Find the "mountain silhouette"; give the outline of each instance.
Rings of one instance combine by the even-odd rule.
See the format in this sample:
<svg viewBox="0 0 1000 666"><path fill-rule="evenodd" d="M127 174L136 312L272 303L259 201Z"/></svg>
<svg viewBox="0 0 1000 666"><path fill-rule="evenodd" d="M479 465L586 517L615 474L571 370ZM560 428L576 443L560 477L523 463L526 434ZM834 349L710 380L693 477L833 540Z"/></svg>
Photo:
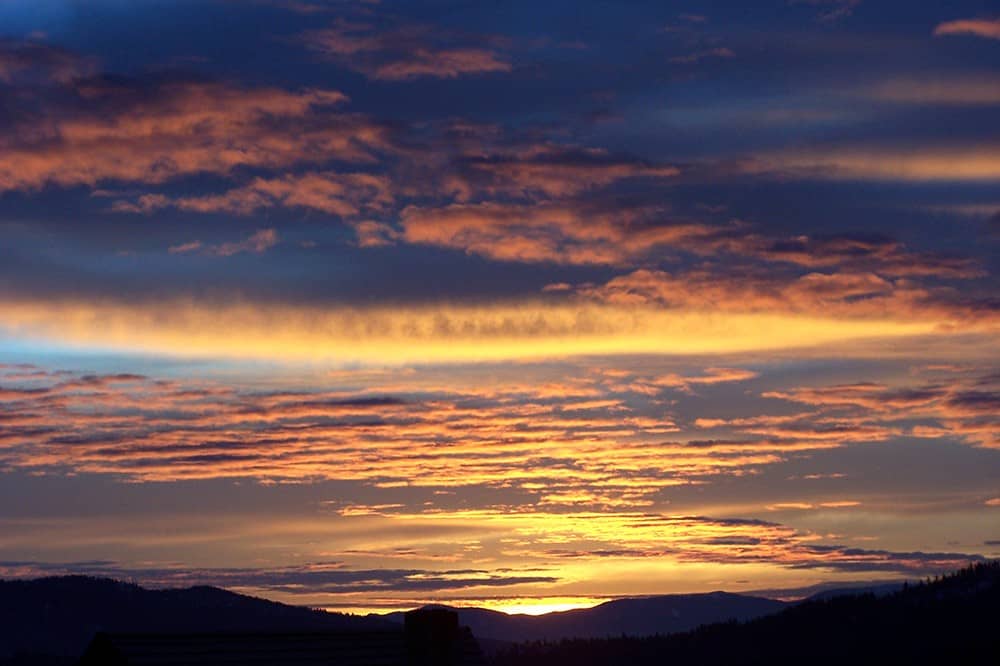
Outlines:
<svg viewBox="0 0 1000 666"><path fill-rule="evenodd" d="M892 594L852 593L832 598L820 597L790 606L783 611L743 623L731 622L707 625L688 632L664 636L575 639L523 643L500 651L493 659L494 666L591 666L668 664L675 666L830 664L1000 664L1000 633L997 629L997 619L1000 615L1000 561L976 565L936 580L905 586Z"/></svg>
<svg viewBox="0 0 1000 666"><path fill-rule="evenodd" d="M399 625L375 618L331 613L269 601L206 586L177 589L150 590L131 583L83 576L67 576L27 580L0 581L0 664L18 655L37 655L30 663L45 663L38 654L78 658L97 632L142 633L297 631L350 631L399 630Z"/></svg>
<svg viewBox="0 0 1000 666"><path fill-rule="evenodd" d="M542 615L509 615L501 612L475 608L451 608L458 612L460 624L469 627L486 648L490 647L490 640L510 642L538 640L558 640L564 638L594 638L625 635L640 636L686 631L705 624L733 619L746 620L777 612L785 608L787 603L770 599L721 592L703 594L669 595L608 601L592 608L555 612ZM383 616L397 622L403 621L401 612Z"/></svg>
<svg viewBox="0 0 1000 666"><path fill-rule="evenodd" d="M1000 611L1000 562L974 566L938 580L912 585L890 584L823 590L802 602L791 603L760 597L719 592L613 600L595 607L536 616L507 614L479 608L456 608L460 625L469 627L498 666L640 664L711 664L858 663L997 663L979 658L986 650L1000 656L1000 634L993 625ZM332 613L278 603L205 586L182 589L151 590L129 583L80 575L21 581L0 581L0 665L73 665L96 633L275 632L400 632L403 614L358 616Z"/></svg>

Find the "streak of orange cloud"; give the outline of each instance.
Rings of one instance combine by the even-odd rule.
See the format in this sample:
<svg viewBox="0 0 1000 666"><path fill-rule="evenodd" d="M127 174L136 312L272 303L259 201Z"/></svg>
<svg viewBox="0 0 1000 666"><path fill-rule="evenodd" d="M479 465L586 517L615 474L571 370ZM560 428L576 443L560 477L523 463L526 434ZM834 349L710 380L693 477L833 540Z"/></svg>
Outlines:
<svg viewBox="0 0 1000 666"><path fill-rule="evenodd" d="M900 148L840 147L829 146L809 151L789 151L763 156L746 164L745 170L752 173L783 173L789 176L823 179L843 179L903 181L956 181L987 182L1000 180L1000 153L997 146L986 143L967 146L915 147Z"/></svg>
<svg viewBox="0 0 1000 666"><path fill-rule="evenodd" d="M960 19L944 22L936 26L934 32L935 36L958 35L972 35L992 39L1000 39L1000 19L982 18L975 18L971 19Z"/></svg>

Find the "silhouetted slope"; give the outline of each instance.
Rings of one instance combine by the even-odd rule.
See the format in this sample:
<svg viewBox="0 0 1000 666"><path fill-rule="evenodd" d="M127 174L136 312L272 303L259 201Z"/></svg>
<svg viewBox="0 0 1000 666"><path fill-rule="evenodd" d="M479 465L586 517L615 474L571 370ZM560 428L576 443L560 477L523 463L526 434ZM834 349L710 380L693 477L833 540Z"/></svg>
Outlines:
<svg viewBox="0 0 1000 666"><path fill-rule="evenodd" d="M131 584L111 580L78 576L69 576L23 581L0 581L0 661L16 653L79 656L97 631L118 632L160 632L301 631L396 629L396 625L378 619L330 613L282 604L209 587L195 587L183 589L150 590Z"/></svg>
<svg viewBox="0 0 1000 666"><path fill-rule="evenodd" d="M903 588L905 584L901 582L891 582L893 583L876 584L872 584L860 586L844 587L837 587L823 590L810 595L802 601L820 601L843 596L848 596L870 594L878 597L886 596L898 592Z"/></svg>
<svg viewBox="0 0 1000 666"><path fill-rule="evenodd" d="M619 664L659 664L708 666L726 664L1000 664L1000 562L969 567L937 581L912 585L890 595L858 594L804 602L779 613L741 624L735 622L706 626L687 633L639 638L568 640L557 643L536 643L517 646L494 657L494 665L593 666Z"/></svg>
<svg viewBox="0 0 1000 666"><path fill-rule="evenodd" d="M770 599L718 592L708 594L670 595L609 601L592 608L552 613L540 616L512 615L483 609L457 608L460 624L470 627L478 638L505 641L550 640L628 635L637 636L672 633L689 630L704 624L734 619L746 620L777 612L786 607L785 603ZM401 622L401 614L392 614L385 617Z"/></svg>

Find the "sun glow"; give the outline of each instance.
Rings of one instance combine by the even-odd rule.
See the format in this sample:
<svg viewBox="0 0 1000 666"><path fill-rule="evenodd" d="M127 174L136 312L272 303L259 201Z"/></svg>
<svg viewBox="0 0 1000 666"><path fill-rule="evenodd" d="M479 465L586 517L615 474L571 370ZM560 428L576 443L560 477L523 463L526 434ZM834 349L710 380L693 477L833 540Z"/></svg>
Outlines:
<svg viewBox="0 0 1000 666"><path fill-rule="evenodd" d="M456 608L472 608L492 610L511 615L525 615L536 616L579 609L591 608L605 602L607 598L587 597L512 597L510 598L480 598L449 601L444 604ZM384 614L409 611L414 608L412 602L401 601L396 605L373 607L366 606L336 607L322 607L326 612L347 613L357 615Z"/></svg>
<svg viewBox="0 0 1000 666"><path fill-rule="evenodd" d="M584 597L570 597L568 598L540 598L534 599L528 598L515 600L511 599L500 602L483 600L481 607L492 609L511 615L528 615L535 616L578 609L591 608L607 600Z"/></svg>

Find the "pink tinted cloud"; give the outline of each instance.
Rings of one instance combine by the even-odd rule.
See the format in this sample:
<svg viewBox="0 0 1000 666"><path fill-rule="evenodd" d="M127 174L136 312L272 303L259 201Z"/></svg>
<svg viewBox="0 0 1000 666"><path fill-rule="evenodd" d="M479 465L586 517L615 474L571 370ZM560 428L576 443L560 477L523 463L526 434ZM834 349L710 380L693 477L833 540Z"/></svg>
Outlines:
<svg viewBox="0 0 1000 666"><path fill-rule="evenodd" d="M970 19L959 19L941 23L935 27L934 32L935 36L960 35L971 35L991 39L1000 40L1000 19L992 18L974 18Z"/></svg>
<svg viewBox="0 0 1000 666"><path fill-rule="evenodd" d="M856 8L861 4L862 0L790 0L791 4L803 4L818 7L820 11L819 15L819 19L823 21L836 21L851 16Z"/></svg>
<svg viewBox="0 0 1000 666"><path fill-rule="evenodd" d="M94 59L82 56L58 47L35 41L18 41L0 38L0 83L59 84L67 84L77 79L92 75L97 69L97 63Z"/></svg>
<svg viewBox="0 0 1000 666"><path fill-rule="evenodd" d="M0 442L0 465L45 473L70 471L114 474L139 481L237 477L292 481L342 479L382 487L401 484L441 488L471 486L518 488L527 496L553 505L642 506L664 487L701 483L712 476L745 474L749 468L778 463L792 455L871 439L877 435L853 435L845 428L838 439L816 436L804 428L784 435L687 442L664 440L681 429L659 406L654 416L637 407L641 402L656 405L657 395L647 395L639 385L655 386L655 377L586 373L556 386L540 382L507 382L486 387L375 384L366 376L367 390L253 393L215 384L181 384L131 376L52 377L16 385L0 376L0 400L5 406L5 430ZM712 383L738 379L744 375L732 367L691 376Z"/></svg>
<svg viewBox="0 0 1000 666"><path fill-rule="evenodd" d="M524 501L571 506L615 507L648 505L664 487L705 483L712 478L743 474L813 452L905 436L951 437L975 446L995 447L1000 401L982 373L963 374L944 384L891 387L867 383L822 387L794 387L766 392L763 397L808 406L808 410L779 415L727 416L724 409L698 419L663 412L663 397L694 384L710 391L714 385L751 380L753 373L737 368L710 368L701 373L656 372L655 368L628 370L608 366L565 375L558 384L527 380L452 387L405 374L382 376L360 370L356 380L342 373L331 390L250 392L215 383L158 381L134 375L45 376L16 380L19 368L0 373L0 393L5 427L0 442L0 466L43 473L84 472L112 474L139 481L242 477L266 481L346 480L381 487L400 485L443 488L470 486L517 489ZM913 431L908 424L935 428L931 433ZM814 503L851 500L825 497Z"/></svg>
<svg viewBox="0 0 1000 666"><path fill-rule="evenodd" d="M93 185L106 181L161 183L180 176L201 173L228 174L237 167L280 167L338 159L350 162L372 162L374 153L386 146L385 130L365 118L337 110L347 99L337 91L314 89L292 91L275 88L244 88L222 83L172 81L156 85L150 90L130 83L90 80L67 84L70 95L41 99L51 120L42 131L15 125L0 136L4 159L0 164L0 190L39 188L46 185ZM134 205L141 209L157 203L149 200Z"/></svg>
<svg viewBox="0 0 1000 666"><path fill-rule="evenodd" d="M185 254L199 251L203 246L200 240L179 244L168 248L168 252L171 254Z"/></svg>
<svg viewBox="0 0 1000 666"><path fill-rule="evenodd" d="M707 59L720 58L732 58L736 55L731 49L723 47L714 48L695 52L679 56L671 57L669 61L676 64L695 64Z"/></svg>
<svg viewBox="0 0 1000 666"><path fill-rule="evenodd" d="M504 204L490 202L478 204L454 204L436 208L406 207L400 215L403 237L409 243L444 246L500 260L528 262L549 262L571 264L607 264L626 263L660 245L693 245L713 234L714 228L698 223L680 223L655 226L643 224L641 219L650 212L624 209L612 212L590 211L574 203Z"/></svg>
<svg viewBox="0 0 1000 666"><path fill-rule="evenodd" d="M419 26L406 26L380 31L369 25L338 20L328 28L308 32L302 37L307 47L328 57L348 68L359 72L372 79L387 81L407 81L425 77L436 78L457 78L463 76L499 72L509 72L513 67L496 49L470 44L453 44L458 38L445 35L439 30L432 30Z"/></svg>
<svg viewBox="0 0 1000 666"><path fill-rule="evenodd" d="M246 239L241 241L221 244L217 246L213 249L213 253L219 256L230 256L242 253L248 253L261 254L278 244L279 241L277 232L273 229L263 229L256 232Z"/></svg>
<svg viewBox="0 0 1000 666"><path fill-rule="evenodd" d="M667 164L655 164L609 154L606 150L568 145L540 144L506 148L474 143L463 148L449 166L442 186L445 190L453 192L460 201L470 201L486 197L555 198L572 196L587 190L603 187L628 179L643 178L661 179L674 177L682 173L678 167Z"/></svg>
<svg viewBox="0 0 1000 666"><path fill-rule="evenodd" d="M686 310L740 312L791 313L816 316L835 316L908 320L930 317L938 319L943 327L965 323L988 326L997 324L1000 314L990 305L967 300L957 291L943 287L929 288L908 278L893 278L872 273L787 273L749 268L734 273L721 267L708 266L704 268L674 273L649 269L640 269L614 278L603 285L581 285L576 292L586 297L620 305L639 305L660 304L666 307Z"/></svg>
<svg viewBox="0 0 1000 666"><path fill-rule="evenodd" d="M243 240L212 245L207 245L198 240L173 246L167 250L171 254L202 253L215 256L226 257L245 253L262 254L279 243L279 237L275 229L261 229Z"/></svg>
<svg viewBox="0 0 1000 666"><path fill-rule="evenodd" d="M508 72L512 69L509 63L501 59L497 53L488 50L472 48L439 49L417 49L405 60L383 63L374 68L372 75L375 79L394 81L404 81L423 77L446 78L457 78L464 75L494 72Z"/></svg>
<svg viewBox="0 0 1000 666"><path fill-rule="evenodd" d="M217 194L185 197L169 197L159 194L144 194L133 200L121 200L114 203L111 209L117 212L138 213L150 213L160 209L171 207L190 212L205 213L223 212L246 216L260 209L276 207L307 208L343 218L356 216L365 211L379 211L393 202L392 186L387 176L364 173L342 173L326 171L296 174L274 177L258 177L246 185Z"/></svg>
<svg viewBox="0 0 1000 666"><path fill-rule="evenodd" d="M907 430L911 436L926 438L954 437L984 448L1000 448L1000 388L995 374L973 373L931 383L895 387L869 382L766 392L763 396L812 406L821 409L821 414L804 414L800 422L806 423L817 418L835 418L847 423L896 429L900 433L899 424L906 420L933 420L933 425L919 424Z"/></svg>

